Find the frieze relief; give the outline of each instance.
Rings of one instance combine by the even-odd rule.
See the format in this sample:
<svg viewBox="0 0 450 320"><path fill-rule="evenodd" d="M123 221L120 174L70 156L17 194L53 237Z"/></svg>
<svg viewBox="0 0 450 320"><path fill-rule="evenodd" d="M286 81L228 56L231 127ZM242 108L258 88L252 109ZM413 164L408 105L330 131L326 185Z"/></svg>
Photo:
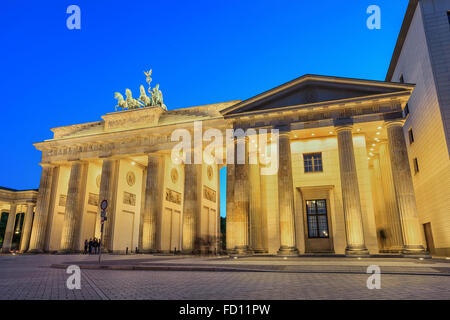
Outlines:
<svg viewBox="0 0 450 320"><path fill-rule="evenodd" d="M123 204L132 205L130 206L135 206L136 204L136 195L128 192L124 191L123 200Z"/></svg>
<svg viewBox="0 0 450 320"><path fill-rule="evenodd" d="M88 199L88 204L94 206L99 206L99 196L98 194L90 193L89 192Z"/></svg>
<svg viewBox="0 0 450 320"><path fill-rule="evenodd" d="M204 198L215 203L216 201L216 191L206 186L203 187L203 192Z"/></svg>
<svg viewBox="0 0 450 320"><path fill-rule="evenodd" d="M59 202L58 205L64 207L66 206L67 196L68 195L65 195L61 194L59 198Z"/></svg>
<svg viewBox="0 0 450 320"><path fill-rule="evenodd" d="M166 188L166 193L165 200L176 204L181 204L181 193L175 191L168 188Z"/></svg>
<svg viewBox="0 0 450 320"><path fill-rule="evenodd" d="M160 135L162 136L145 136L122 139L114 142L98 143L93 142L91 143L86 143L82 146L66 147L68 146L52 147L43 150L43 159L45 163L52 160L63 160L73 158L80 158L85 157L87 158L99 155L92 155L92 153L111 154L116 150L122 150L145 147L149 147L170 142L170 136Z"/></svg>

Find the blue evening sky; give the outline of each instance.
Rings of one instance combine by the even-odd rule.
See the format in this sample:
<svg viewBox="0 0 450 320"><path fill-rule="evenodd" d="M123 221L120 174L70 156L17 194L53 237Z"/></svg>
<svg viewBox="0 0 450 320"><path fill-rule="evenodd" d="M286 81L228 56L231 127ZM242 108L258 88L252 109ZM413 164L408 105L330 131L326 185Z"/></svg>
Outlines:
<svg viewBox="0 0 450 320"><path fill-rule="evenodd" d="M153 85L159 83L169 109L247 98L307 73L384 80L407 5L408 0L349 0L345 1L325 0L318 1L302 0L267 0L147 1L80 0L58 1L3 0L1 4L0 19L0 51L1 125L0 186L19 189L38 188L41 170L39 165L41 154L31 144L53 137L50 128L67 125L101 120L100 116L114 110L114 92L130 88L136 96L140 84L145 84L144 70L153 69ZM81 7L81 30L68 30L66 26L66 9L71 3ZM370 30L366 27L367 7L374 4L381 8L381 30ZM221 200L224 205L225 178L223 174Z"/></svg>

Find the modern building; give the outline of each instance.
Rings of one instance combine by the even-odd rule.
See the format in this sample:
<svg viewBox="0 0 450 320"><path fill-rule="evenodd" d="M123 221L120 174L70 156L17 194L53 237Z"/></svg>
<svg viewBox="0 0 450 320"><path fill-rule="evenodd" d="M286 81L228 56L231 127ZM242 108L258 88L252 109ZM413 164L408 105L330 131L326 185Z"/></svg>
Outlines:
<svg viewBox="0 0 450 320"><path fill-rule="evenodd" d="M244 101L235 101L167 111L159 106L144 107L105 114L100 121L52 129L54 138L34 144L42 153L42 173L29 251L80 251L86 238L100 237L101 221L99 202L108 199L107 218L104 229L103 244L108 251L120 253L131 250L167 252L171 251L196 252L217 250L219 230L219 169L227 165L227 251L236 253L300 254L322 252L353 255L377 254L380 250L413 254L424 254L423 238L416 209L414 191L403 131L403 111L415 86L410 84L312 75L306 75ZM180 128L207 141L208 129L214 129L216 135L226 137L227 129L244 130L248 136L231 140L231 147L221 139L216 155L236 151L225 163L179 164L171 154L177 143L172 136ZM278 129L280 134L272 133L267 145L261 144L261 129ZM383 220L384 196L388 197L392 206L387 223ZM271 156L274 151L278 170L267 172L272 163L260 160ZM239 148L246 145L245 162L238 162ZM195 158L196 149L192 147L184 152ZM260 159L256 163L249 161L252 152ZM204 142L200 147L200 154L209 147Z"/></svg>
<svg viewBox="0 0 450 320"><path fill-rule="evenodd" d="M441 256L450 256L450 0L412 0L409 4L385 81L414 83L416 86L405 110L404 136L407 142L409 161L411 167L420 223L429 251L433 254Z"/></svg>
<svg viewBox="0 0 450 320"><path fill-rule="evenodd" d="M1 251L6 253L14 250L23 252L28 250L28 246L31 233L35 205L37 200L38 190L18 190L0 187L0 238L2 247Z"/></svg>

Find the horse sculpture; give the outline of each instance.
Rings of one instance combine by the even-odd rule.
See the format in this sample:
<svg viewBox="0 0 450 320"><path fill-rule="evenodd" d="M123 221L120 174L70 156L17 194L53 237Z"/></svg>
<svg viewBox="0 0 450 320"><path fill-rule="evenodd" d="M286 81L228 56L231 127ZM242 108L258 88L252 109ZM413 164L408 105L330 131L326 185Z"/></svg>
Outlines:
<svg viewBox="0 0 450 320"><path fill-rule="evenodd" d="M146 93L143 85L141 85L140 88L140 95L139 100L143 103L145 107L150 107L152 104L152 99L149 97L148 97Z"/></svg>
<svg viewBox="0 0 450 320"><path fill-rule="evenodd" d="M119 92L115 92L115 96L113 97L118 100L118 104L115 106L115 110L116 112L118 108L122 108L122 111L126 109L128 109L128 107L127 103L123 97Z"/></svg>
<svg viewBox="0 0 450 320"><path fill-rule="evenodd" d="M126 91L126 100L129 111L131 109L136 109L140 107L141 107L141 103L136 99L133 98L131 90L127 88Z"/></svg>

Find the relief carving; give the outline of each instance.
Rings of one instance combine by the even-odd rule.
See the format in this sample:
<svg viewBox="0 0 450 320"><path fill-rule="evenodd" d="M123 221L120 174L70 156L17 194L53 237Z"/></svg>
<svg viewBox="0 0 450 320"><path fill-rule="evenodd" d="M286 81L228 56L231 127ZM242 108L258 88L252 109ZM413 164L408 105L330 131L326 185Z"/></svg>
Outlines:
<svg viewBox="0 0 450 320"><path fill-rule="evenodd" d="M215 203L216 201L216 191L204 185L203 192L205 199L206 199Z"/></svg>
<svg viewBox="0 0 450 320"><path fill-rule="evenodd" d="M136 195L128 192L124 191L123 200L123 204L132 205L130 206L135 206L136 204Z"/></svg>
<svg viewBox="0 0 450 320"><path fill-rule="evenodd" d="M167 188L166 191L166 195L165 199L170 202L177 204L181 204L181 193L175 191Z"/></svg>

